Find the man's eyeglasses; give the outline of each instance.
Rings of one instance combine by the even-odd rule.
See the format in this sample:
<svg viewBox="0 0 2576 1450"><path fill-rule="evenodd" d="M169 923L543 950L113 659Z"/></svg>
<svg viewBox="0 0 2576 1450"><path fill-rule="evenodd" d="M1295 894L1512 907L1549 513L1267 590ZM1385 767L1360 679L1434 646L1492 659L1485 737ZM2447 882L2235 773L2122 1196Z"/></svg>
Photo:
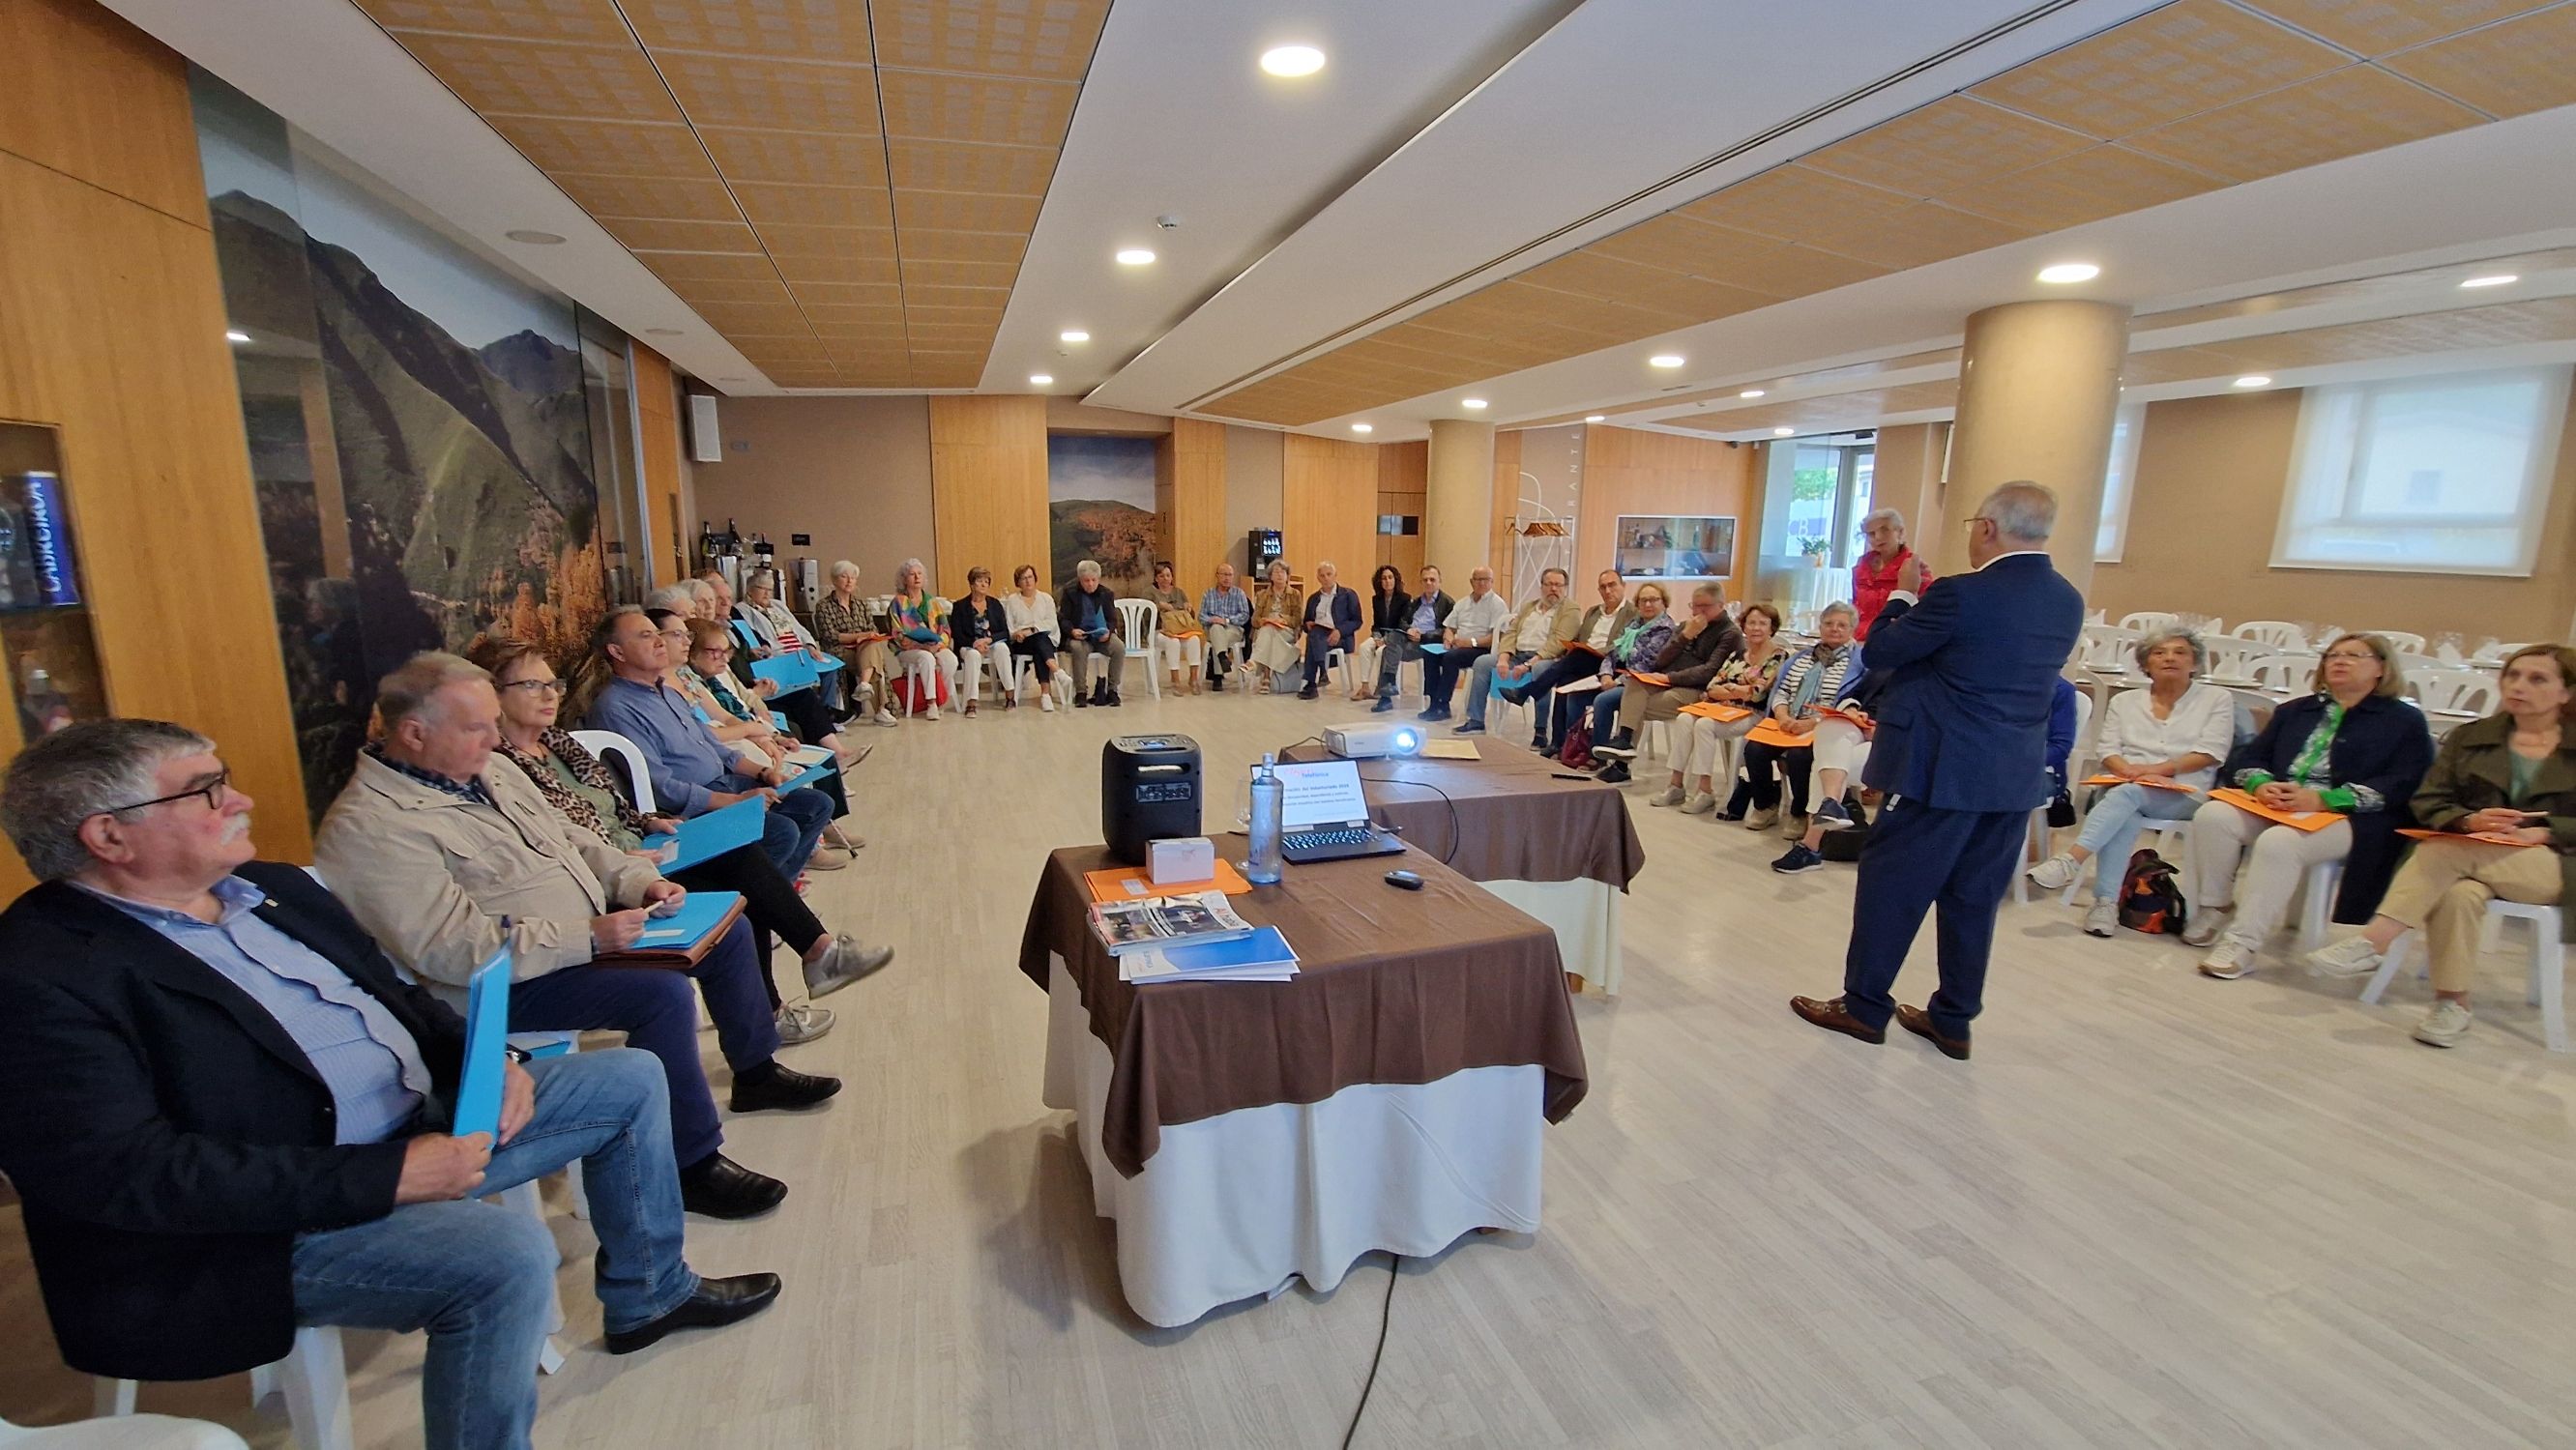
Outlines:
<svg viewBox="0 0 2576 1450"><path fill-rule="evenodd" d="M155 805L180 801L193 797L202 797L211 812L222 808L229 785L229 769L218 773L204 783L170 795L108 808L90 814L95 815L110 815L139 810Z"/></svg>
<svg viewBox="0 0 2576 1450"><path fill-rule="evenodd" d="M568 685L562 680L527 680L513 682L500 686L505 690L515 690L524 692L533 698L551 699L560 697L566 693Z"/></svg>

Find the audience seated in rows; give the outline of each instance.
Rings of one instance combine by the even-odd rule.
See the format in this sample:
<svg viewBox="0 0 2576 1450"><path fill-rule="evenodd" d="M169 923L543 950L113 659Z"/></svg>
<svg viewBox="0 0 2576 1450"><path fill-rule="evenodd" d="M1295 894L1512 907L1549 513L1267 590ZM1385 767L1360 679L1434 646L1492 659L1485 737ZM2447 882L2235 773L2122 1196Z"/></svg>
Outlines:
<svg viewBox="0 0 2576 1450"><path fill-rule="evenodd" d="M1285 561L1273 560L1266 569L1266 582L1254 599L1254 624L1251 662L1257 673L1257 685L1265 692L1275 692L1280 677L1298 669L1300 657L1299 622L1305 609L1302 593L1291 583L1291 572Z"/></svg>
<svg viewBox="0 0 2576 1450"><path fill-rule="evenodd" d="M989 674L1008 709L1017 704L1016 671L1012 659L1007 609L992 592L993 577L989 568L977 564L968 573L969 593L952 606L948 626L960 677L966 717L977 715L982 680Z"/></svg>
<svg viewBox="0 0 2576 1450"><path fill-rule="evenodd" d="M457 656L425 652L386 677L378 691L379 735L323 818L314 841L318 872L387 954L421 979L461 990L476 967L505 945L514 956L508 1020L514 1032L615 1030L659 1060L665 1075L683 1202L693 1211L734 1219L766 1213L783 1199L787 1186L725 1158L717 1110L698 1057L696 995L702 991L733 1077L733 1111L811 1107L840 1090L837 1079L802 1075L775 1062L780 1043L748 922L737 919L699 964L687 970L613 964L618 953L636 944L655 908L675 909L687 889L662 877L652 864L570 824L515 766L492 766L501 735L498 697L488 674Z"/></svg>
<svg viewBox="0 0 2576 1450"><path fill-rule="evenodd" d="M1486 713L1498 681L1505 688L1528 683L1536 672L1563 656L1580 623L1583 613L1566 597L1569 577L1564 569L1549 566L1540 573L1541 595L1523 606L1502 626L1496 648L1476 660L1468 673L1466 718L1455 733L1476 734L1486 729Z"/></svg>
<svg viewBox="0 0 2576 1450"><path fill-rule="evenodd" d="M676 1330L730 1324L769 1305L781 1288L774 1274L702 1279L688 1267L664 1075L645 1052L613 1048L507 1066L498 1136L451 1134L466 1037L458 1015L399 972L334 896L296 866L254 861L247 796L233 789L214 742L177 724L123 719L78 723L29 745L0 784L0 822L40 883L0 915L0 1167L15 1188L56 1341L72 1368L104 1377L176 1381L234 1374L285 1358L300 1324L428 1330L420 1387L424 1440L435 1450L526 1445L537 1410L536 1365L552 1323L560 1251L543 1223L482 1198L581 1162L599 1246L593 1272L612 1354L642 1349Z"/></svg>
<svg viewBox="0 0 2576 1450"><path fill-rule="evenodd" d="M1207 632L1189 595L1177 586L1177 568L1170 560L1157 561L1153 575L1153 589L1149 597L1157 609L1156 661L1169 675L1174 694L1199 694L1208 645Z"/></svg>
<svg viewBox="0 0 2576 1450"><path fill-rule="evenodd" d="M1725 660L1741 655L1744 642L1740 628L1724 613L1722 589L1715 582L1703 582L1694 588L1689 614L1658 654L1638 672L1666 677L1667 683L1658 686L1639 679L1622 688L1617 713L1617 730L1608 743L1595 745L1595 753L1610 758L1599 770L1600 780L1621 784L1631 779L1628 762L1637 754L1636 743L1644 723L1677 719L1681 707L1699 700Z"/></svg>
<svg viewBox="0 0 2576 1450"><path fill-rule="evenodd" d="M1061 642L1059 618L1054 597L1038 588L1038 572L1034 565L1023 564L1014 571L1014 591L1003 599L1007 633L1013 658L1032 660L1039 689L1040 710L1053 713L1055 706L1052 685L1057 671L1056 652ZM1013 678L1016 685L1017 672L1015 664Z"/></svg>
<svg viewBox="0 0 2576 1450"><path fill-rule="evenodd" d="M866 600L857 593L862 574L855 562L843 559L830 566L830 589L815 605L814 630L821 643L840 654L850 679L844 697L854 713L863 702L873 702L875 724L892 727L898 719L888 706L893 659L888 635L877 630Z"/></svg>
<svg viewBox="0 0 2576 1450"><path fill-rule="evenodd" d="M1504 687L1503 697L1514 704L1535 703L1532 747L1541 755L1556 754L1563 744L1562 735L1575 707L1556 689L1596 675L1616 643L1636 623L1637 610L1625 602L1626 583L1615 570L1604 569L1596 578L1599 603L1583 613L1563 652L1539 668L1525 683Z"/></svg>
<svg viewBox="0 0 2576 1450"><path fill-rule="evenodd" d="M1610 643L1607 654L1594 661L1597 691L1554 696L1556 719L1551 738L1562 744L1578 711L1589 710L1589 739L1604 743L1612 739L1612 724L1625 693L1621 680L1624 672L1647 668L1647 662L1659 658L1678 630L1679 621L1670 613L1667 592L1661 583L1649 581L1637 587L1633 616Z"/></svg>
<svg viewBox="0 0 2576 1450"><path fill-rule="evenodd" d="M1857 612L1850 603L1838 601L1827 605L1818 615L1818 642L1785 660L1763 702L1763 713L1790 736L1811 737L1824 708L1841 698L1846 680L1856 681L1864 669L1863 649L1856 641ZM1808 793L1813 762L1812 745L1782 746L1748 738L1743 752L1745 781L1718 819L1744 820L1748 830L1761 831L1778 825L1789 839L1802 839L1807 829ZM1785 774L1787 810L1782 809Z"/></svg>
<svg viewBox="0 0 2576 1450"><path fill-rule="evenodd" d="M2500 672L2502 709L2492 716L2457 726L2445 736L2429 772L2411 797L2410 810L2420 827L2453 835L2416 842L2364 932L2312 952L2309 966L2324 976L2369 976L2401 935L2419 930L2426 939L2435 1005L2414 1031L2415 1040L2437 1047L2456 1046L2473 1025L2468 1003L2487 906L2494 900L2560 907L2562 941L2576 936L2576 800L2576 649L2540 643L2513 651Z"/></svg>
<svg viewBox="0 0 2576 1450"><path fill-rule="evenodd" d="M1221 690L1234 661L1248 659L1253 610L1252 601L1237 584L1235 568L1229 563L1221 563L1215 568L1212 586L1200 595L1199 616L1206 633L1207 672L1211 683Z"/></svg>
<svg viewBox="0 0 2576 1450"><path fill-rule="evenodd" d="M616 849L654 859L642 846L643 837L679 831L678 817L638 811L607 768L557 721L565 687L535 646L506 637L485 635L470 647L466 658L491 676L500 699L501 756L520 769L553 809L578 828L593 832ZM865 948L847 934L829 934L776 864L754 842L667 875L690 890L738 892L754 929L754 955L765 968L772 958L772 936L784 938L801 959L807 998L821 998L879 969L892 959L891 947ZM803 1003L784 1003L773 983L767 989L783 1044L794 1045L819 1038L831 1028L832 1012ZM710 625L692 620L693 630Z"/></svg>
<svg viewBox="0 0 2576 1450"><path fill-rule="evenodd" d="M807 654L809 658L829 658L825 651L811 647L777 598L778 575L771 569L754 569L744 575L741 600L735 602L719 574L711 583L726 611L717 617L740 623L753 635L753 642L744 652L750 660L763 660L782 654ZM833 673L810 685L771 693L769 705L787 717L801 740L820 745L835 733L836 713L830 702L839 684L839 676ZM781 620L786 621L786 633L779 633Z"/></svg>
<svg viewBox="0 0 2576 1450"><path fill-rule="evenodd" d="M1057 615L1065 634L1065 647L1073 679L1076 706L1120 706L1125 652L1116 595L1104 584L1099 563L1087 559L1077 562L1074 581L1066 585L1057 603ZM1089 663L1095 653L1105 661L1104 677L1097 686L1089 685Z"/></svg>
<svg viewBox="0 0 2576 1450"><path fill-rule="evenodd" d="M2087 860L2100 859L2083 930L2096 937L2112 937L2118 925L2118 896L2142 822L2190 820L2233 745L2237 702L2232 692L2197 680L2209 662L2198 635L2178 628L2149 632L2136 643L2133 657L2149 688L2113 694L2096 737L2101 772L2128 782L2107 789L2092 803L2073 846L2028 870L2029 880L2044 891L2060 891L2077 881Z"/></svg>
<svg viewBox="0 0 2576 1450"><path fill-rule="evenodd" d="M749 684L732 669L726 628L715 621L683 618L649 608L645 615L659 630L672 665L662 680L684 698L719 741L729 744L741 774L769 786L783 786L802 771L791 757L799 744L792 736L781 734ZM838 774L827 774L816 789L832 803L821 839L805 867L826 870L843 867L864 842L843 834L831 817L845 813L845 799ZM842 748L838 734L826 734L818 744L837 751L837 763L844 768L865 757L866 751Z"/></svg>
<svg viewBox="0 0 2576 1450"><path fill-rule="evenodd" d="M1700 695L1704 701L1743 708L1748 712L1740 719L1722 722L1704 715L1682 716L1676 724L1671 774L1667 788L1649 803L1658 806L1677 806L1686 814L1710 814L1716 811L1715 778L1726 742L1740 739L1764 718L1758 706L1770 690L1779 667L1791 652L1777 637L1781 621L1778 611L1767 604L1747 604L1737 621L1742 641L1738 652L1722 660Z"/></svg>
<svg viewBox="0 0 2576 1450"><path fill-rule="evenodd" d="M2333 919L2356 924L2368 922L2393 878L2404 841L2395 833L2409 822L2406 806L2433 762L2433 746L2422 713L2403 696L2404 682L2392 647L2378 635L2345 634L2328 646L2317 667L2311 695L2283 703L2258 735L2231 751L2218 776L2278 812L2335 811L2344 818L2312 832L2278 822L2212 799L2195 810L2188 835L2194 877L2200 893L2182 940L2208 950L2198 970L2216 979L2237 979L2250 972L2310 867L2340 861L2343 868ZM2234 886L2240 862L2250 854L2241 889Z"/></svg>
<svg viewBox="0 0 2576 1450"><path fill-rule="evenodd" d="M1306 701L1317 698L1326 673L1330 653L1345 652L1345 667L1361 636L1362 618L1357 592L1337 584L1337 566L1329 560L1316 564L1316 589L1306 600L1302 617L1302 661L1305 678L1298 697Z"/></svg>
<svg viewBox="0 0 2576 1450"><path fill-rule="evenodd" d="M946 603L928 592L926 567L919 558L907 558L897 568L897 590L889 602L892 645L901 677L909 681L926 668L933 681L923 689L928 699L915 701L923 717L935 723L940 717L939 700L948 682L956 677L959 663L951 633L951 618Z"/></svg>

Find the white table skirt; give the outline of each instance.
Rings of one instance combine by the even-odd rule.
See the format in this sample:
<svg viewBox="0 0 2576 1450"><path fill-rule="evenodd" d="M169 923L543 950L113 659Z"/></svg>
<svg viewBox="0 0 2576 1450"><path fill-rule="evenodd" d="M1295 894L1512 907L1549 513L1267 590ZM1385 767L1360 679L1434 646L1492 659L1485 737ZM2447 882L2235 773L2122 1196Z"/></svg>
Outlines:
<svg viewBox="0 0 2576 1450"><path fill-rule="evenodd" d="M1620 935L1621 909L1624 893L1598 880L1582 878L1569 881L1538 882L1507 880L1478 882L1485 890L1550 927L1558 938L1564 968L1610 997L1619 991L1621 954Z"/></svg>
<svg viewBox="0 0 2576 1450"><path fill-rule="evenodd" d="M1544 1070L1536 1064L1465 1069L1426 1085L1355 1084L1316 1104L1273 1104L1161 1129L1158 1148L1135 1178L1122 1177L1102 1154L1099 1125L1113 1065L1107 1047L1093 1035L1077 988L1057 956L1050 969L1050 1018L1044 1094L1047 1107L1072 1108L1099 1215L1114 1219L1121 1286L1133 1311L1157 1327L1181 1327L1230 1302L1282 1292L1296 1277L1329 1292L1356 1260L1375 1249L1429 1257L1479 1227L1535 1232L1540 1218Z"/></svg>

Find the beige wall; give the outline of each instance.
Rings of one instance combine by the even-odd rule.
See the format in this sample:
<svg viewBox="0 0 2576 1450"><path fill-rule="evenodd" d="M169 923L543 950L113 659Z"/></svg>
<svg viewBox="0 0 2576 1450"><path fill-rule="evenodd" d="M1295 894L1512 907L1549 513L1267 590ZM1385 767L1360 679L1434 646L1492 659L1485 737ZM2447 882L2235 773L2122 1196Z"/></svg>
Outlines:
<svg viewBox="0 0 2576 1450"><path fill-rule="evenodd" d="M1247 536L1252 529L1283 527L1284 455L1286 433L1228 424L1226 432L1226 513L1228 540L1222 557L1236 566L1239 576L1247 571Z"/></svg>
<svg viewBox="0 0 2576 1450"><path fill-rule="evenodd" d="M2231 625L2246 619L2287 619L2434 634L2457 632L2471 645L2490 635L2510 641L2567 638L2576 600L2576 448L2563 439L2536 572L2528 578L2271 568L2269 562L2291 458L2302 394L2286 390L2156 402L2146 411L2122 562L2098 565L2089 599L2114 619L2134 610L2166 610L2215 614Z"/></svg>
<svg viewBox="0 0 2576 1450"><path fill-rule="evenodd" d="M1615 520L1621 514L1686 514L1736 517L1736 548L1727 588L1730 599L1741 595L1754 563L1758 529L1760 448L1597 424L1587 429L1577 528L1575 578L1587 582L1613 563Z"/></svg>
<svg viewBox="0 0 2576 1450"><path fill-rule="evenodd" d="M892 589L895 565L908 556L921 556L939 577L934 535L927 398L926 397L730 398L720 403L720 430L728 445L722 462L694 466L693 479L698 513L685 520L692 542L701 518L719 527L731 516L745 534L766 531L786 559L811 553L825 564L847 557L862 567L862 589L872 593ZM810 549L788 543L795 531L812 535Z"/></svg>

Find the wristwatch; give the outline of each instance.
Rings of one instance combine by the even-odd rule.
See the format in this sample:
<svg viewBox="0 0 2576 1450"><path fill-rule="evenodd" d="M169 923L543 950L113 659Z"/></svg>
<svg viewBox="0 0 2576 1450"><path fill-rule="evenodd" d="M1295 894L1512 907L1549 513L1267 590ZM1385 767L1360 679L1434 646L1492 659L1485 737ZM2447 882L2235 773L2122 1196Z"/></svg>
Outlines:
<svg viewBox="0 0 2576 1450"><path fill-rule="evenodd" d="M533 1054L514 1044L505 1044L504 1049L505 1056L513 1063L523 1066L533 1060Z"/></svg>

